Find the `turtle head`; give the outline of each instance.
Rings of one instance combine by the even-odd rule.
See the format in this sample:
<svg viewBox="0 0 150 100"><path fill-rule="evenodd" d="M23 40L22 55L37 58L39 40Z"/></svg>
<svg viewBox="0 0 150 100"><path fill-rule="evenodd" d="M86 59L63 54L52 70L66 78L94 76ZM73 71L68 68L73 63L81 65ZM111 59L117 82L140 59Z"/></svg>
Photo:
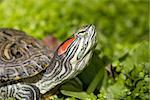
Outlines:
<svg viewBox="0 0 150 100"><path fill-rule="evenodd" d="M42 80L37 86L41 84L43 85L40 87L41 93L44 93L58 84L62 83L62 81L64 81L68 79L70 79L74 77L82 71L85 67L89 61L89 58L90 60L94 47L95 49L96 42L96 38L95 27L92 25L87 25L89 26L85 26L77 30L78 31L74 34L60 45L56 51L52 60L50 67L47 68L45 73L44 74L45 77ZM46 81L49 80L51 81Z"/></svg>
<svg viewBox="0 0 150 100"><path fill-rule="evenodd" d="M75 34L74 34L64 42L60 45L57 51L57 55L58 55L61 61L61 62L65 62L62 64L69 65L67 66L71 65L71 68L75 71L79 71L83 69L87 64L90 58L91 58L92 52L96 45L96 37L95 26L93 25L89 25L82 27L80 29L79 28Z"/></svg>

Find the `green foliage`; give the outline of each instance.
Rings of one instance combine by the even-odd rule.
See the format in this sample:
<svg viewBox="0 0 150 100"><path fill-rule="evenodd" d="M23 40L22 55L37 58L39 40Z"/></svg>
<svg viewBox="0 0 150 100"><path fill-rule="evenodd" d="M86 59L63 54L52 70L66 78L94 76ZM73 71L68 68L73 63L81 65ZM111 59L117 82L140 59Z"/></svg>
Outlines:
<svg viewBox="0 0 150 100"><path fill-rule="evenodd" d="M104 89L104 87L101 91L105 93L107 98L112 99L110 98L119 99L125 99L123 98L132 99L139 99L144 100L149 99L148 94L149 96L149 81L150 83L149 73L150 69L149 71L150 64L149 59L149 54L148 47L149 45L147 41L143 41L145 42L141 43L134 48L130 51L128 57L126 57L126 59L122 61L118 61L117 63L118 63L117 65L115 61L113 64L113 69L117 69L118 66L120 70L116 70L115 77L116 78L109 78L109 81L107 81L108 87Z"/></svg>
<svg viewBox="0 0 150 100"><path fill-rule="evenodd" d="M75 29L83 25L88 24L94 24L96 27L98 35L97 39L98 41L97 49L95 51L90 64L78 77L79 77L82 83L83 88L79 87L74 87L68 84L70 90L62 88L62 94L72 96L66 99L70 100L75 100L75 98L85 99L84 96L88 100L92 100L97 99L101 100L108 99L125 99L129 100L136 99L143 99L141 100L149 99L148 95L150 91L149 85L150 81L149 72L150 64L149 43L148 39L149 35L148 16L148 6L149 0L56 0L42 0L44 1L36 0L28 0L24 1L20 0L0 0L0 27L7 27L16 28L22 30L35 37L40 39L44 37L49 34L53 34L53 35L61 40L65 39L73 33ZM56 96L53 98L58 99L58 97ZM64 98L64 96L61 97Z"/></svg>

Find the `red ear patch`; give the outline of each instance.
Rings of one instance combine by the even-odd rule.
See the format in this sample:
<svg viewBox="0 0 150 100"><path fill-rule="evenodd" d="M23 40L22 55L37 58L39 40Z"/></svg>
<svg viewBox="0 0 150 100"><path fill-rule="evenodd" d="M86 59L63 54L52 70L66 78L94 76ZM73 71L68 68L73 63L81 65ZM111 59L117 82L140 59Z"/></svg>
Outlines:
<svg viewBox="0 0 150 100"><path fill-rule="evenodd" d="M62 44L61 45L58 50L58 55L60 55L66 52L71 43L75 40L75 37L73 37L69 39Z"/></svg>

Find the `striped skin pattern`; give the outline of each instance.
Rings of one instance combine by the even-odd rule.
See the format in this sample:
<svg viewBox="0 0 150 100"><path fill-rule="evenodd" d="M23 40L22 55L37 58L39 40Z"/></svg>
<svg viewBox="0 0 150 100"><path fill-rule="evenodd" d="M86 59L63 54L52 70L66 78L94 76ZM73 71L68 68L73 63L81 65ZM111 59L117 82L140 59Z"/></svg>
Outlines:
<svg viewBox="0 0 150 100"><path fill-rule="evenodd" d="M38 100L40 99L39 94L44 94L49 91L57 85L60 84L66 80L73 78L83 70L88 63L90 58L91 58L92 52L95 47L96 42L96 38L95 27L92 25L87 25L89 26L85 26L80 29L73 35L68 39L61 44L55 52L53 57L49 62L48 66L42 75L42 76L38 81L31 83L33 82L28 83L27 81L22 82L18 82L0 87L0 98L3 99L7 99L10 97L15 97L16 99L33 100ZM49 57L43 54L43 55L40 56ZM33 60L34 64L36 62L37 65L38 61L37 62ZM7 57L6 53L5 55L7 59ZM46 57L45 60L46 61L47 61ZM33 59L29 60L32 61L32 60Z"/></svg>
<svg viewBox="0 0 150 100"><path fill-rule="evenodd" d="M20 100L39 100L40 92L38 88L36 86L32 85L27 85L18 83L18 84L9 85L4 87L0 89L0 100L6 100L10 98L8 97L15 97L15 99Z"/></svg>
<svg viewBox="0 0 150 100"><path fill-rule="evenodd" d="M47 68L41 80L35 84L35 85L39 87L41 93L43 94L45 93L59 84L66 80L70 79L74 77L82 71L88 63L89 59L91 58L92 52L96 44L96 37L95 28L93 25L89 25L84 27L83 27L80 29L72 36L59 46L53 57L52 61L53 61L50 66L50 67Z"/></svg>

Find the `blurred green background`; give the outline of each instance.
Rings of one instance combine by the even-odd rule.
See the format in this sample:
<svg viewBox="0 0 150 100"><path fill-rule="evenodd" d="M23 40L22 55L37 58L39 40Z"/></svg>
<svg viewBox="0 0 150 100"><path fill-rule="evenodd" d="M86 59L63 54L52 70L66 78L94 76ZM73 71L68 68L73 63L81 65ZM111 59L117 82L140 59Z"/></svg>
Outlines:
<svg viewBox="0 0 150 100"><path fill-rule="evenodd" d="M131 100L136 99L148 100L149 99L148 95L150 91L150 86L148 83L150 82L150 78L148 73L150 72L150 65L149 30L149 14L148 6L149 0L56 0L4 0L0 0L0 27L5 27L14 28L25 31L28 34L36 38L41 39L50 34L54 35L57 38L62 41L74 33L77 28L89 24L95 24L98 35L98 44L93 56L90 64L85 71L78 76L80 79L83 86L78 92L74 92L80 87L75 87L71 88L72 90L64 90L65 83L61 90L62 94L69 96L66 98L70 100L77 98L82 99L94 100L97 99L101 100L108 99L112 100L123 99ZM63 95L59 98L64 98ZM58 99L58 96L53 97Z"/></svg>

